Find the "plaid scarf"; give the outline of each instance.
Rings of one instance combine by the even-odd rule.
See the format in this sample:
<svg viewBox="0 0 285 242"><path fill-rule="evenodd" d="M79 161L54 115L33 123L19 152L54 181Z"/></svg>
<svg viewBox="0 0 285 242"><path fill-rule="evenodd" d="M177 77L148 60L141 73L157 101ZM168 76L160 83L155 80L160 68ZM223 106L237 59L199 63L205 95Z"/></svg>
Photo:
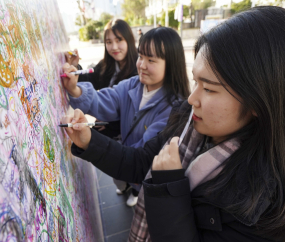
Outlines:
<svg viewBox="0 0 285 242"><path fill-rule="evenodd" d="M182 162L182 166L185 170L185 176L189 177L190 187L191 191L197 186L213 178L222 170L222 166L220 166L225 160L239 148L239 143L234 139L226 141L210 149L204 153L196 157L197 151L201 150L203 144L204 136L198 133L191 124L179 148L179 152L180 158ZM149 234L144 205L144 192L142 187L139 194L138 202L136 206L131 228L128 240L128 242L152 242ZM151 178L151 172L149 171L145 179ZM170 139L166 142L169 143Z"/></svg>

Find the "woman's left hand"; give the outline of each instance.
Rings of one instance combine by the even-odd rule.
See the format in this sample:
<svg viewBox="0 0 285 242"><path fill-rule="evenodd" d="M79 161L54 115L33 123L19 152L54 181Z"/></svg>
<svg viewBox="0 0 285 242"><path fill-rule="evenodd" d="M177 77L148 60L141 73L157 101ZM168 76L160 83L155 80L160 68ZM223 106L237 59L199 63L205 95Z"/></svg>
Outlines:
<svg viewBox="0 0 285 242"><path fill-rule="evenodd" d="M170 142L168 146L167 144L160 152L156 157L155 155L152 166L152 170L171 170L182 169L182 167L179 155L179 148L178 143L179 137L173 137Z"/></svg>

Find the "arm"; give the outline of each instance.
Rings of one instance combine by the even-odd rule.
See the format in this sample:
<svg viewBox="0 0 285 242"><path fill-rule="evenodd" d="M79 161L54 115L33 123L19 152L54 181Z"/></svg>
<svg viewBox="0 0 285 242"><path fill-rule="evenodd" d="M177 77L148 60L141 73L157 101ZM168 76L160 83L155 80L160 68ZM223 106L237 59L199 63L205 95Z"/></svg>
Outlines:
<svg viewBox="0 0 285 242"><path fill-rule="evenodd" d="M145 204L146 216L149 228L149 231L153 242L171 242L175 241L184 242L200 242L195 222L193 209L191 205L191 199L189 182L188 178L184 178L178 181L159 184L153 184L152 179L145 180L143 183L144 190Z"/></svg>
<svg viewBox="0 0 285 242"><path fill-rule="evenodd" d="M81 90L82 94L77 98L69 95L70 101L70 105L75 109L77 108L82 110L85 114L89 114L101 120L108 121L115 121L120 119L120 105L121 93L123 92L124 86L116 86L116 88L106 88L98 92L93 88L92 84L88 82L78 83L77 85Z"/></svg>
<svg viewBox="0 0 285 242"><path fill-rule="evenodd" d="M162 143L162 137L157 136L152 139L145 144L144 148L135 148L124 146L92 129L91 130L91 139L88 147L85 151L79 148L74 144L73 144L71 148L72 154L82 159L86 160L90 162L95 166L107 174L117 179L135 183L141 183L150 168L153 158L159 151L161 147Z"/></svg>
<svg viewBox="0 0 285 242"><path fill-rule="evenodd" d="M174 241L189 242L200 242L194 218L194 212L191 203L190 187L188 178L184 177L178 150L178 137L174 137L168 146L167 144L164 149L160 151L159 155L154 158L152 167L153 171L153 178L143 182L146 214L150 234L153 242L170 242ZM164 173L164 180L162 175L162 173Z"/></svg>

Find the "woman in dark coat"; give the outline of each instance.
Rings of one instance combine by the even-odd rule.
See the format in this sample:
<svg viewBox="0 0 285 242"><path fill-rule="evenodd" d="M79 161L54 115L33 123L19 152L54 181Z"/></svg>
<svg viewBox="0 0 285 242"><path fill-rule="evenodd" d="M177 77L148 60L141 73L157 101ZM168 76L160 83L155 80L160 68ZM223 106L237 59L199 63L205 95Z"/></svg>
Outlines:
<svg viewBox="0 0 285 242"><path fill-rule="evenodd" d="M284 241L285 235L285 124L285 9L271 6L254 8L236 15L200 37L195 47L195 60L193 68L195 87L187 102L174 108L167 127L154 138L147 142L143 148L135 149L118 144L96 132L79 124L86 121L81 111L76 109L74 117L63 117L62 122L69 122L75 117L75 127L65 129L73 142L72 153L91 162L101 170L116 178L136 182L144 180L128 241L182 242L199 241L203 242L244 241ZM122 172L127 166L129 172Z"/></svg>

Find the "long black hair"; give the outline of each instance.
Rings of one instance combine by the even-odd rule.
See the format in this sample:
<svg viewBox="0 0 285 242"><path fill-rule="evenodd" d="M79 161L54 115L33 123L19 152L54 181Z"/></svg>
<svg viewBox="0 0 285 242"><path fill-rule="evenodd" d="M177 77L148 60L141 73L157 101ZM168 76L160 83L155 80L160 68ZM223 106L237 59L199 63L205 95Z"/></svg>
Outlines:
<svg viewBox="0 0 285 242"><path fill-rule="evenodd" d="M104 29L104 38L105 48L104 57L102 61L102 67L100 75L100 81L107 79L111 79L106 77L112 77L115 72L115 62L114 58L110 56L106 48L106 36L111 30L118 39L122 39L118 34L122 36L127 43L127 54L124 60L125 63L123 67L117 75L114 84L118 84L122 80L129 78L133 73L136 73L136 61L138 57L137 49L136 49L134 36L132 31L129 25L123 20L119 19L115 19L108 22Z"/></svg>
<svg viewBox="0 0 285 242"><path fill-rule="evenodd" d="M201 36L195 46L195 57L203 46L203 56L219 80L224 82L234 90L238 96L233 95L242 105L241 114L253 111L256 116L249 124L228 138L236 137L240 140L241 146L224 164L222 172L213 179L201 185L206 190L206 194L213 200L217 199L218 204L245 224L250 225L256 225L260 233L271 239L283 241L285 236L285 121L285 9L279 7L268 6L254 8L238 14ZM189 116L184 115L184 124ZM174 117L169 122L173 124Z"/></svg>
<svg viewBox="0 0 285 242"><path fill-rule="evenodd" d="M169 103L172 104L174 98L172 97L185 99L189 96L190 92L189 85L189 81L187 75L185 58L184 51L181 39L177 33L177 32L170 28L165 27L161 27L152 29L147 32L141 37L138 50L139 53L146 56L151 56L155 53L152 53L154 47L156 57L160 58L165 60L165 74L164 79L163 86L167 92L167 98Z"/></svg>

